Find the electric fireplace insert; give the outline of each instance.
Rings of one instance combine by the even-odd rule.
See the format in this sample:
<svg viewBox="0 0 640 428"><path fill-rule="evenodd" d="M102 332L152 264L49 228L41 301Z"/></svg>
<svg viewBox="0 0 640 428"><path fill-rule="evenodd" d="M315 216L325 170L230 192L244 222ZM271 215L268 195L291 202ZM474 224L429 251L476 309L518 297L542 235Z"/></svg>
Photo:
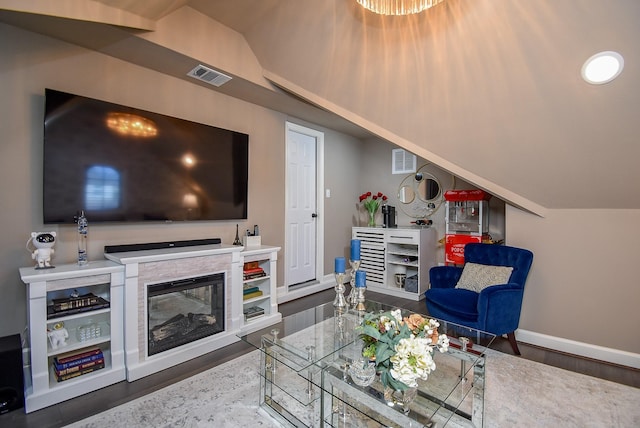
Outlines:
<svg viewBox="0 0 640 428"><path fill-rule="evenodd" d="M225 314L224 309L225 298L224 292L225 273L209 275L178 280L157 284L147 285L148 343L148 355L151 356L224 331Z"/></svg>

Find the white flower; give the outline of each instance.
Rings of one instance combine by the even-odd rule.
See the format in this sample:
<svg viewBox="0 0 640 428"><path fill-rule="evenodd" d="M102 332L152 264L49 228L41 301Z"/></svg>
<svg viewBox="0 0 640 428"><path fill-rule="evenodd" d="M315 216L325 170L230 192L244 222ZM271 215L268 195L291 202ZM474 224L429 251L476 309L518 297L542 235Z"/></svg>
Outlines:
<svg viewBox="0 0 640 428"><path fill-rule="evenodd" d="M426 380L430 372L436 368L432 356L432 349L429 345L430 339L422 338L417 338L413 335L406 339L402 339L395 347L396 354L390 358L392 365L390 373L393 378L405 384L410 387L416 387L418 379Z"/></svg>
<svg viewBox="0 0 640 428"><path fill-rule="evenodd" d="M447 351L450 343L450 341L447 335L442 333L439 337L437 345L438 349L441 353L443 353Z"/></svg>

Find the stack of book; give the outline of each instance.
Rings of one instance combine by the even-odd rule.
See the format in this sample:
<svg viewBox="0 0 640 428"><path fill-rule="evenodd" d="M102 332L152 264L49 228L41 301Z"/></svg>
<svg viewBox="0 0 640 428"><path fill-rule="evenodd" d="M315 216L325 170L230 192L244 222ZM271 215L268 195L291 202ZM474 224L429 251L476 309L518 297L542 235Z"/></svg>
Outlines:
<svg viewBox="0 0 640 428"><path fill-rule="evenodd" d="M259 262L246 262L243 267L243 277L245 281L247 280L254 279L267 276L266 275L265 271L259 266Z"/></svg>
<svg viewBox="0 0 640 428"><path fill-rule="evenodd" d="M251 306L253 307L245 308L244 311L244 316L247 321L266 315L264 309L258 306Z"/></svg>
<svg viewBox="0 0 640 428"><path fill-rule="evenodd" d="M109 308L109 302L103 298L92 293L72 297L53 299L51 304L47 308L47 313L49 319L73 314L88 311L105 308Z"/></svg>
<svg viewBox="0 0 640 428"><path fill-rule="evenodd" d="M98 347L86 348L80 350L58 355L53 360L53 366L57 382L60 382L99 370L105 367L105 361L103 351Z"/></svg>
<svg viewBox="0 0 640 428"><path fill-rule="evenodd" d="M262 296L263 294L259 287L253 287L245 285L243 289L243 300L247 300L256 297Z"/></svg>

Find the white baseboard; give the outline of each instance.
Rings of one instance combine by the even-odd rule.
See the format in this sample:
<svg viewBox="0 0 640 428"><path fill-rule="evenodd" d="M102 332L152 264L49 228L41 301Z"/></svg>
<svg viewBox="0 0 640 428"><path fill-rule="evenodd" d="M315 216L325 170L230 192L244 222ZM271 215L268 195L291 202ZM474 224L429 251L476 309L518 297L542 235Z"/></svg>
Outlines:
<svg viewBox="0 0 640 428"><path fill-rule="evenodd" d="M518 329L516 332L516 337L518 341L571 354L629 367L640 369L640 354L590 344L547 335L526 330Z"/></svg>
<svg viewBox="0 0 640 428"><path fill-rule="evenodd" d="M278 304L280 304L326 290L334 287L336 283L334 275L326 275L320 282L302 287L286 292L280 292L286 287L279 287L278 291L277 300Z"/></svg>

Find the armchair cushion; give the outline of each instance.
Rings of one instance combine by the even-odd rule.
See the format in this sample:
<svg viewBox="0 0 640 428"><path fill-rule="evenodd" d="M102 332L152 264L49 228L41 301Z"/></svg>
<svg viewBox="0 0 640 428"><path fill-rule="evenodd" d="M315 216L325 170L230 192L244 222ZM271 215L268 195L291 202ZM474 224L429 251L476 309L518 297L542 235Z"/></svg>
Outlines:
<svg viewBox="0 0 640 428"><path fill-rule="evenodd" d="M430 315L439 318L445 319L444 313L448 320L469 326L475 326L478 319L477 303L478 305L479 294L473 291L461 289L457 290L450 288L433 288L429 290L428 300Z"/></svg>
<svg viewBox="0 0 640 428"><path fill-rule="evenodd" d="M461 276L457 283L455 288L480 292L487 287L494 285L507 284L514 268L510 266L498 266L470 263L465 263Z"/></svg>

